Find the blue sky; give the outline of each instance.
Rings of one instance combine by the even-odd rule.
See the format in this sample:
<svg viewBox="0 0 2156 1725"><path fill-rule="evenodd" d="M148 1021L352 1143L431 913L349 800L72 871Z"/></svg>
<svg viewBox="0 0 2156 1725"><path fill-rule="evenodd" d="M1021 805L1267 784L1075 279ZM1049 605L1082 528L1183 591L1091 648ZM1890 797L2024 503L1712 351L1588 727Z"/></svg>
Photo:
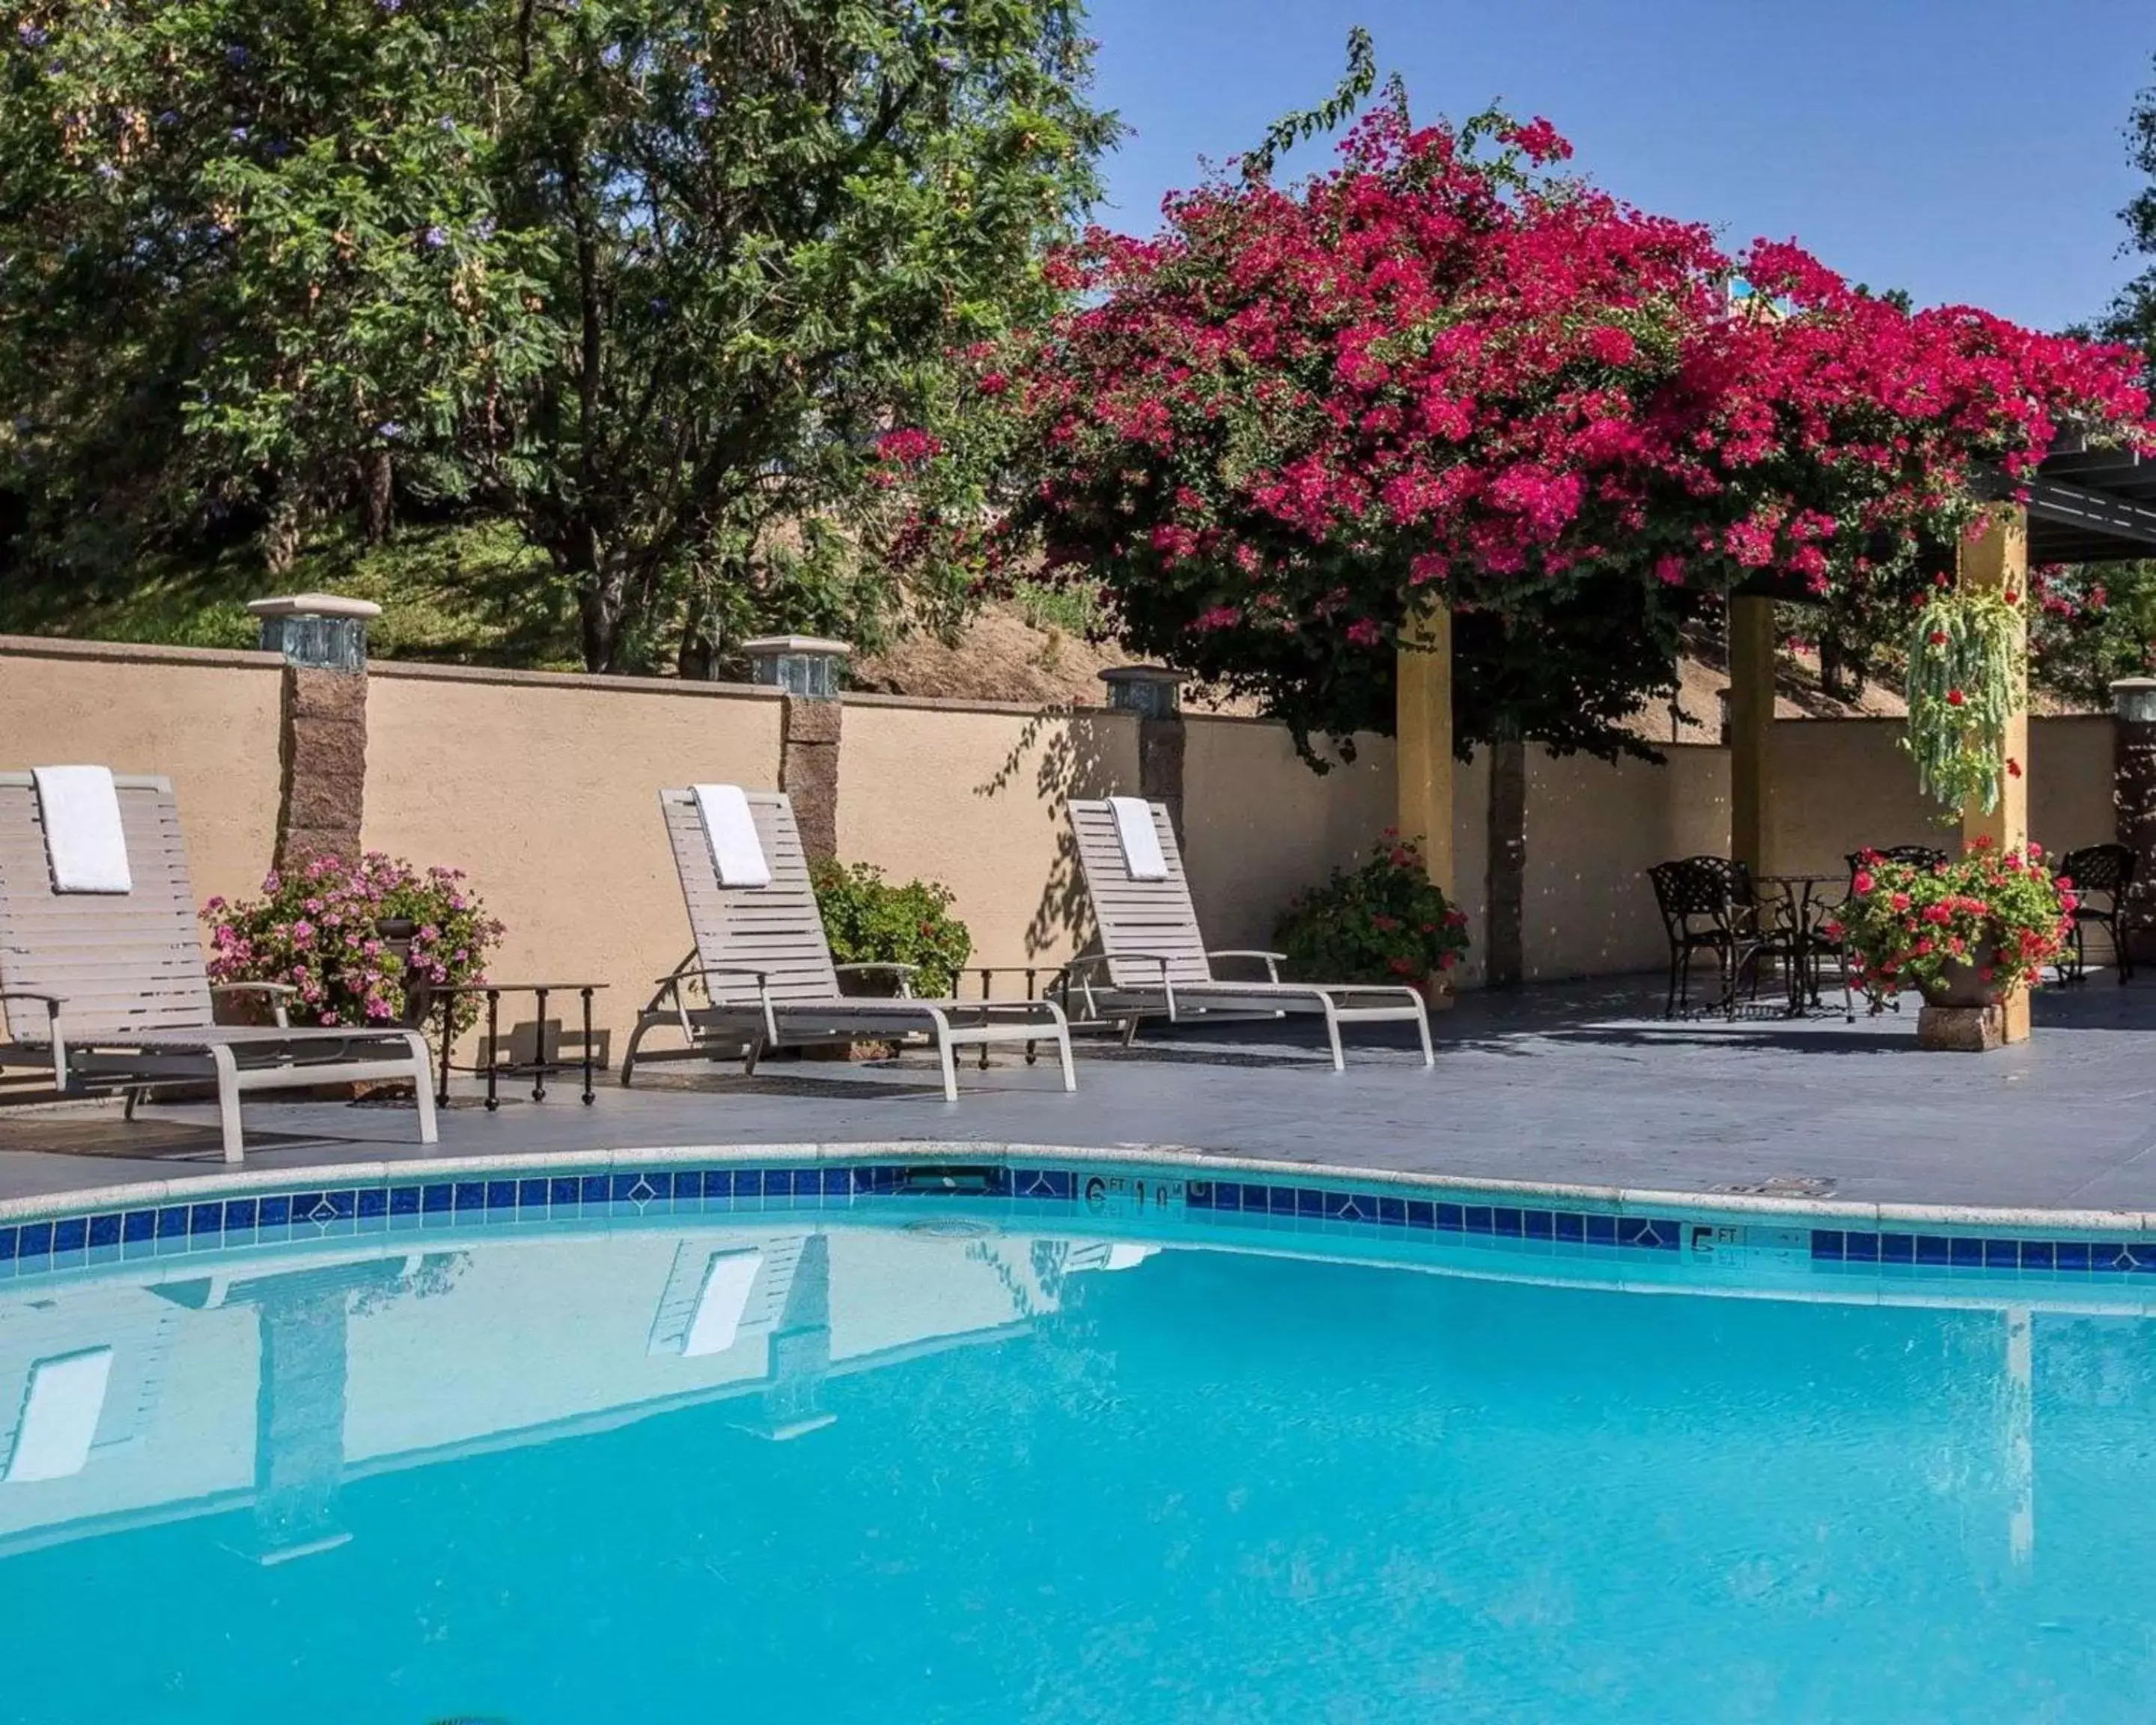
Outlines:
<svg viewBox="0 0 2156 1725"><path fill-rule="evenodd" d="M1909 290L1919 302L1965 301L2049 329L2096 314L2137 266L2119 255L2118 208L2137 189L2122 132L2136 90L2156 80L2156 8L2141 0L1090 0L1094 33L1101 41L1097 96L1137 130L1109 164L1110 226L1150 231L1162 193L1196 181L1200 157L1224 158L1255 141L1273 117L1327 94L1339 76L1351 24L1372 29L1383 69L1404 74L1418 114L1467 114L1497 95L1517 114L1547 116L1577 146L1573 166L1635 204L1714 225L1726 244L1792 235L1853 280ZM1321 149L1305 146L1286 165L1317 165Z"/></svg>

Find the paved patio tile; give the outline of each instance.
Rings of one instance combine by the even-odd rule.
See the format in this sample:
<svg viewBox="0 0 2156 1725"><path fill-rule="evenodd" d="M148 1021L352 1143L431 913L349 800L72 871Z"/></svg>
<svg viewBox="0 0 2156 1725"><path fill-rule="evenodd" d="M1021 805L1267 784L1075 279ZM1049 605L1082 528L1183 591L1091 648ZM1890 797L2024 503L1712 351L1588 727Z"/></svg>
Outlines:
<svg viewBox="0 0 2156 1725"><path fill-rule="evenodd" d="M1652 1016L1660 993L1642 983L1558 985L1469 999L1439 1022L1439 1065L1426 1070L1403 1045L1359 1050L1339 1075L1268 1026L1234 1035L1152 1033L1133 1052L1088 1045L1081 1052L1081 1091L1065 1096L1047 1065L963 1070L960 1102L945 1104L927 1065L772 1065L753 1082L721 1068L696 1089L672 1079L625 1091L609 1083L588 1110L568 1087L489 1113L470 1106L445 1111L440 1147L423 1151L403 1110L316 1102L250 1101L249 1129L296 1139L249 1151L249 1167L273 1171L357 1161L424 1162L444 1155L592 1153L620 1148L906 1140L1045 1143L1093 1148L1166 1144L1276 1158L1489 1178L1571 1182L1710 1194L1715 1188L1800 1176L1830 1180L1842 1200L2156 1209L2156 984L2122 989L2102 981L2038 996L2038 1038L2027 1046L1984 1057L1926 1054L1914 1048L1914 1011L1876 1019L1666 1024ZM136 1179L187 1179L223 1173L219 1160L130 1155L111 1132L95 1133L99 1154L66 1154L56 1125L80 1113L0 1111L0 1198L40 1195ZM146 1110L146 1148L177 1122L206 1125L213 1111L190 1104Z"/></svg>

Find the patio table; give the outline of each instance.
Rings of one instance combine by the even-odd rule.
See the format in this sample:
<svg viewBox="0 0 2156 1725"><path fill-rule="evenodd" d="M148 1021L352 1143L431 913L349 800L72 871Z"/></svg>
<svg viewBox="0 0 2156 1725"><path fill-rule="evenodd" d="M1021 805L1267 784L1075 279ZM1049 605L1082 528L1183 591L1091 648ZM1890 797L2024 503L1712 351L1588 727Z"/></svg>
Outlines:
<svg viewBox="0 0 2156 1725"><path fill-rule="evenodd" d="M419 1013L422 1020L441 1002L441 1050L436 1099L438 1106L447 1106L451 1070L466 1070L486 1079L485 1109L492 1112L499 1107L498 1086L501 1077L530 1075L533 1080L532 1101L544 1101L546 1076L567 1069L571 1063L546 1059L547 1001L550 993L577 992L582 1004L582 1101L588 1106L594 1100L593 1047L593 996L608 984L586 982L493 982L425 986ZM536 1023L534 1058L526 1063L501 1060L497 1009L503 993L534 995ZM452 1069L452 1021L457 997L483 993L486 1004L487 1060L468 1067Z"/></svg>
<svg viewBox="0 0 2156 1725"><path fill-rule="evenodd" d="M1801 1016L1806 1010L1821 1009L1818 961L1820 955L1835 944L1821 933L1821 926L1841 901L1828 899L1824 890L1846 886L1847 876L1839 873L1797 873L1759 874L1753 880L1762 915L1772 918L1775 930L1789 938L1789 955L1786 963L1790 1017Z"/></svg>

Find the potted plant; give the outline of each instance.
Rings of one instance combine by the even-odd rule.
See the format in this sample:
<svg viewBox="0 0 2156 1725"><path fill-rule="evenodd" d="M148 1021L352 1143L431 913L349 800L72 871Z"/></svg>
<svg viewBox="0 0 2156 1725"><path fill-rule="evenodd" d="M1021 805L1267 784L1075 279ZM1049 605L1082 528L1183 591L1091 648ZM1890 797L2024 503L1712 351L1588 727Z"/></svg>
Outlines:
<svg viewBox="0 0 2156 1725"><path fill-rule="evenodd" d="M2076 900L2070 880L2055 877L2044 863L2040 845L2003 851L1979 839L1962 860L1926 867L1863 853L1845 906L1824 932L1844 940L1854 983L1877 1008L1902 988L1917 987L1931 1005L1976 1007L1993 1004L2020 988L2038 985L2043 966L2056 962L2066 944Z"/></svg>
<svg viewBox="0 0 2156 1725"><path fill-rule="evenodd" d="M1306 891L1293 901L1276 927L1275 941L1296 973L1339 981L1399 984L1417 988L1434 1006L1449 1005L1453 995L1449 975L1467 949L1466 917L1430 879L1419 848L1389 829L1369 859L1353 871L1336 869L1327 883Z"/></svg>
<svg viewBox="0 0 2156 1725"><path fill-rule="evenodd" d="M951 914L954 895L939 882L915 880L896 886L886 880L876 865L827 860L812 865L812 883L835 963L913 966L904 979L906 992L927 999L955 998L973 942L965 922ZM887 996L901 993L901 973L886 971L846 978L848 992ZM850 1052L872 1060L891 1051L888 1043L865 1041L805 1052L844 1059Z"/></svg>
<svg viewBox="0 0 2156 1725"><path fill-rule="evenodd" d="M234 903L213 896L201 912L209 931L208 973L214 982L262 981L290 984L288 1010L294 1023L331 1026L414 1023L411 1009L424 985L483 981L486 958L503 932L454 870L422 870L381 853L369 853L355 863L330 856L315 858L297 871L269 875L259 900ZM467 1029L480 1010L475 997L464 997L452 1014L454 1030Z"/></svg>

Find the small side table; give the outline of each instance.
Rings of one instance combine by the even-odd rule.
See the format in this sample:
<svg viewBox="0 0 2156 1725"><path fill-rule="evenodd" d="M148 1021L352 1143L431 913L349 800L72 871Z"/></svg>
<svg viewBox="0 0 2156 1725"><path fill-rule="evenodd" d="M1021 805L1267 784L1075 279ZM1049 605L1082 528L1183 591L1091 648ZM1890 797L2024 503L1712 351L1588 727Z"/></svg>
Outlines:
<svg viewBox="0 0 2156 1725"><path fill-rule="evenodd" d="M434 985L424 988L421 1018L432 1013L439 999L441 1009L441 1049L436 1099L439 1106L449 1101L449 1079L453 1070L468 1070L486 1080L485 1108L490 1112L499 1108L498 1085L502 1076L532 1076L532 1101L545 1100L547 1076L580 1064L583 1081L582 1101L588 1106L594 1101L593 1049L593 1002L594 993L607 984L575 982L510 983L490 982L459 985ZM546 1060L544 1044L548 995L573 992L581 996L583 1040L580 1063ZM501 998L504 993L534 995L536 1040L533 1060L526 1063L501 1060L498 1014ZM476 994L485 996L487 1060L468 1068L452 1068L451 1055L454 1004L459 996Z"/></svg>

